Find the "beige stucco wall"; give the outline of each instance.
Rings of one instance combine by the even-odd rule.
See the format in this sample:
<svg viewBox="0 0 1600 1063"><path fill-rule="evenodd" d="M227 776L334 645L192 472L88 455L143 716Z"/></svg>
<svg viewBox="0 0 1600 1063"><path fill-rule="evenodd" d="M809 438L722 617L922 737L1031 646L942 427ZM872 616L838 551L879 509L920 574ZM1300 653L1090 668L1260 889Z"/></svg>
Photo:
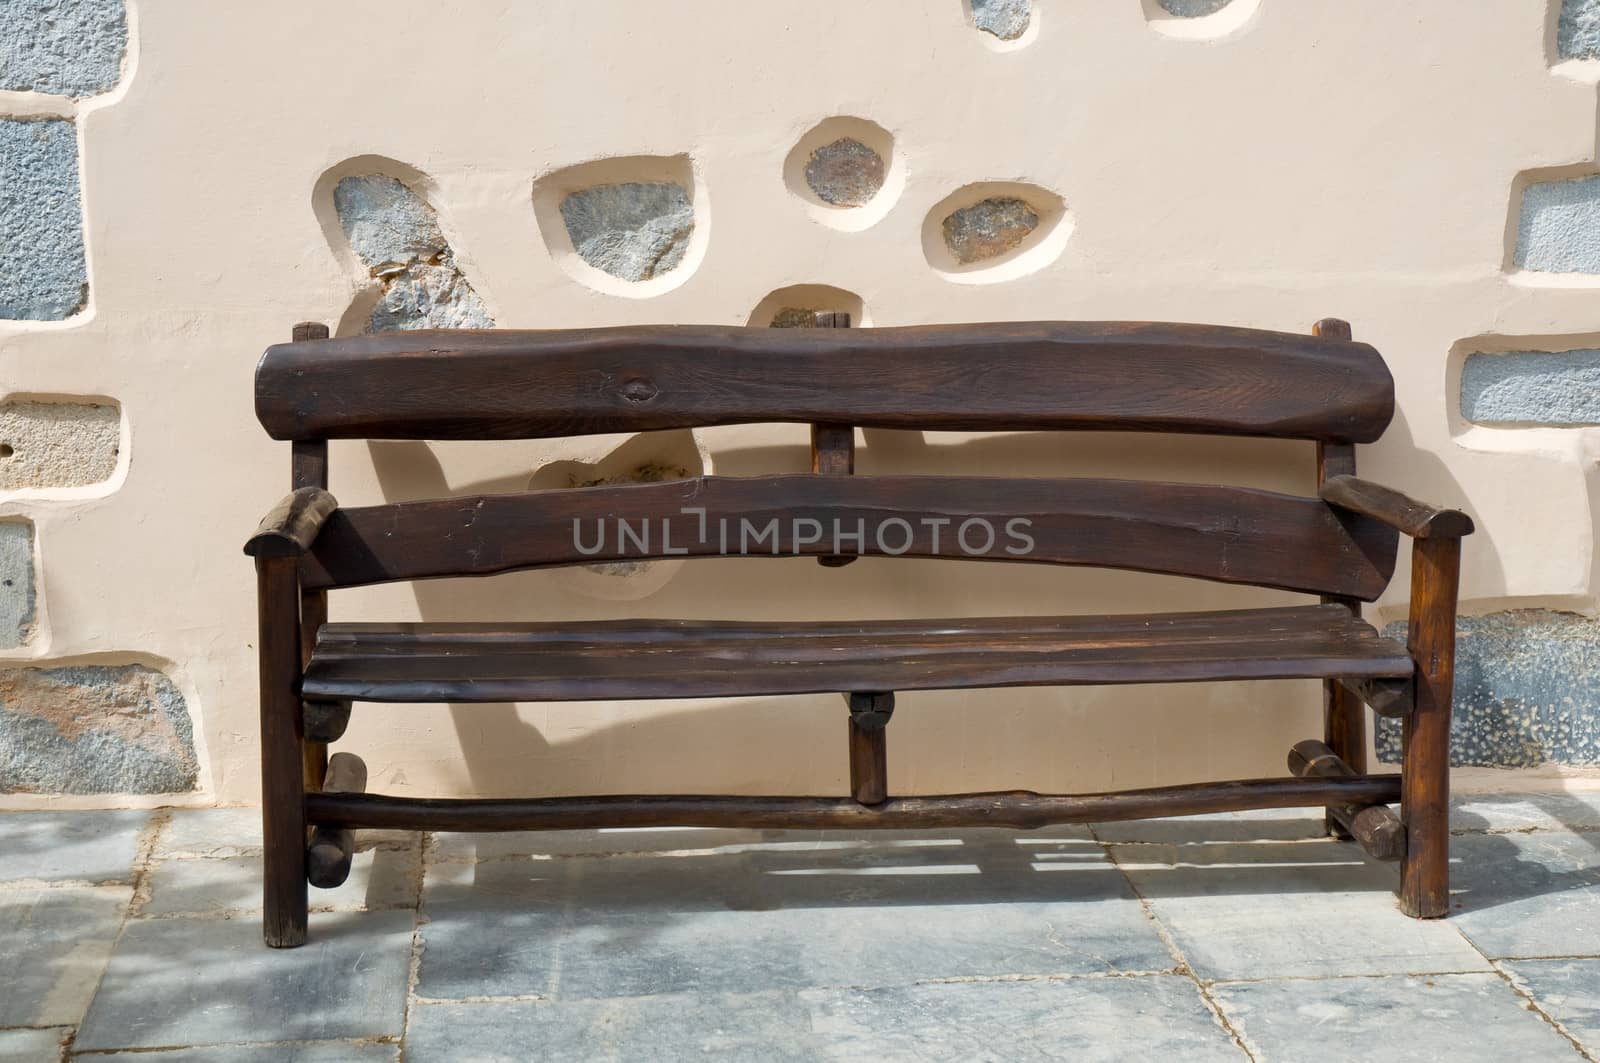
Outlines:
<svg viewBox="0 0 1600 1063"><path fill-rule="evenodd" d="M9 393L114 397L126 420L119 473L93 488L0 496L0 514L31 518L39 546L37 635L4 663L147 663L170 674L194 715L203 801L244 802L256 794L254 579L241 542L288 483L288 446L267 440L252 416L251 375L259 353L304 318L339 324L362 285L327 203L329 179L352 159L375 155L419 171L464 272L501 326L548 327L659 322L742 323L773 289L827 283L861 296L869 325L1045 318L1192 320L1301 331L1332 314L1387 355L1401 410L1383 442L1360 450L1363 472L1420 496L1469 508L1482 528L1465 551L1465 611L1537 606L1594 611L1591 430L1488 431L1455 421L1452 350L1482 335L1600 338L1600 299L1582 283L1529 283L1506 274L1513 185L1523 170L1582 165L1596 156L1596 92L1580 70L1551 70L1551 12L1534 0L1236 0L1234 27L1216 38L1174 36L1153 26L1139 0L1041 0L1021 45L1002 48L972 27L959 0L720 0L451 5L434 2L225 4L150 0L134 4L133 49L120 88L79 111L90 286L88 309L61 323L0 322L0 381ZM613 791L844 792L844 710L836 697L701 703L359 708L346 743L370 765L374 790L436 794ZM1063 792L1280 773L1285 750L1320 729L1314 683L911 694L890 729L892 788L933 792L1020 786ZM795 561L690 563L637 584L554 572L336 594L334 618L592 618L630 614L761 618L1126 611L1291 601L1290 596L1126 573L868 559L836 572ZM594 289L554 259L542 237L530 190L546 173L609 156L690 157L702 244L675 285L643 299ZM1309 489L1310 444L1083 435L963 437L866 432L861 469L1154 476ZM988 181L1033 183L1062 197L1071 229L1057 257L1031 272L988 284L955 283L930 267L921 246L927 212L961 186ZM347 504L519 485L552 460L600 460L621 438L483 445L334 444L332 490ZM825 225L784 183L785 157L811 127L833 115L861 116L891 132L904 186L882 218L859 232ZM804 428L753 426L697 434L719 474L803 468ZM1373 616L1404 616L1405 563Z"/></svg>

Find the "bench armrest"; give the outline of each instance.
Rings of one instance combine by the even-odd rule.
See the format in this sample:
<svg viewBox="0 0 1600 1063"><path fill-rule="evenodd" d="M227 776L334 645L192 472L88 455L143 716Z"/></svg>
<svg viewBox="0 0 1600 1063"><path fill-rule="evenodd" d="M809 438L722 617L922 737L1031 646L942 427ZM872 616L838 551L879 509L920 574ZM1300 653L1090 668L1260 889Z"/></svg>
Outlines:
<svg viewBox="0 0 1600 1063"><path fill-rule="evenodd" d="M1460 510L1437 507L1414 500L1396 490L1350 475L1342 475L1328 479L1319 490L1319 496L1331 505L1379 520L1414 538L1459 538L1474 531L1473 520Z"/></svg>
<svg viewBox="0 0 1600 1063"><path fill-rule="evenodd" d="M256 532L245 544L244 553L256 557L291 557L301 555L308 551L328 517L337 509L337 501L329 492L315 487L305 487L296 490L283 498L263 519Z"/></svg>

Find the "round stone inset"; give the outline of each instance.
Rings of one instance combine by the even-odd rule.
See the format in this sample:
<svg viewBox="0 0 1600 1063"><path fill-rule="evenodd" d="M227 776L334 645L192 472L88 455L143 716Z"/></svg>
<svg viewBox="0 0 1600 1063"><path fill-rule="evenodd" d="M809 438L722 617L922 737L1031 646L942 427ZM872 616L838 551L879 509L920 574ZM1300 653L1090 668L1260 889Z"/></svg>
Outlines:
<svg viewBox="0 0 1600 1063"><path fill-rule="evenodd" d="M864 205L874 197L884 184L886 169L884 159L868 145L852 137L842 137L815 149L803 170L807 185L818 198L831 205L851 207Z"/></svg>

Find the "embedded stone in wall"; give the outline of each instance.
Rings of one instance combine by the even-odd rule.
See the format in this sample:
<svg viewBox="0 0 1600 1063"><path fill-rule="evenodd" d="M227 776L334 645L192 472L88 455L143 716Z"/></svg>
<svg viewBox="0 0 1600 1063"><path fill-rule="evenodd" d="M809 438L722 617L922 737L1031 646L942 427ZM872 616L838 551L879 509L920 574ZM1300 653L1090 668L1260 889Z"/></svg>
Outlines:
<svg viewBox="0 0 1600 1063"><path fill-rule="evenodd" d="M1458 619L1451 753L1452 765L1521 768L1549 764L1584 766L1600 764L1600 621L1573 614L1542 610L1521 610ZM1378 717L1375 746L1380 761L1397 764L1401 758L1401 721ZM1404 640L1405 623L1390 624L1384 634Z"/></svg>
<svg viewBox="0 0 1600 1063"><path fill-rule="evenodd" d="M804 170L806 184L820 200L836 206L859 206L869 202L883 186L885 178L885 164L883 158L869 146L852 137L842 137L818 148L812 154Z"/></svg>
<svg viewBox="0 0 1600 1063"><path fill-rule="evenodd" d="M693 208L684 187L670 182L630 183L593 186L567 195L560 204L560 213L576 253L591 266L626 281L638 282L651 279L676 269L685 255L694 225Z"/></svg>
<svg viewBox="0 0 1600 1063"><path fill-rule="evenodd" d="M0 521L0 650L17 648L27 642L34 624L36 608L32 525L21 521Z"/></svg>
<svg viewBox="0 0 1600 1063"><path fill-rule="evenodd" d="M1157 0L1158 4L1171 15L1184 18L1201 17L1216 13L1228 5L1233 0Z"/></svg>
<svg viewBox="0 0 1600 1063"><path fill-rule="evenodd" d="M383 287L383 293L370 318L366 331L373 332L430 328L491 328L495 322L457 265L431 206L402 182L385 174L346 177L334 188L334 209L354 253Z"/></svg>
<svg viewBox="0 0 1600 1063"><path fill-rule="evenodd" d="M75 794L137 793L152 794L192 791L199 773L185 698L164 674L142 665L0 669L0 793Z"/></svg>
<svg viewBox="0 0 1600 1063"><path fill-rule="evenodd" d="M1461 410L1463 418L1477 424L1568 426L1600 424L1600 350L1583 349L1554 353L1530 352L1470 355L1463 364L1461 383Z"/></svg>
<svg viewBox="0 0 1600 1063"><path fill-rule="evenodd" d="M777 328L816 328L816 315L822 308L791 307L779 308L774 314L770 323L770 327Z"/></svg>
<svg viewBox="0 0 1600 1063"><path fill-rule="evenodd" d="M118 406L94 403L19 401L0 405L0 490L72 487L104 482L115 472L120 444L120 411Z"/></svg>
<svg viewBox="0 0 1600 1063"><path fill-rule="evenodd" d="M971 11L976 28L1008 41L1018 39L1027 29L1031 19L1031 0L970 0Z"/></svg>
<svg viewBox="0 0 1600 1063"><path fill-rule="evenodd" d="M957 261L966 264L997 257L1019 246L1037 227L1040 220L1036 211L1025 201L1016 197L995 196L955 211L942 220L944 243Z"/></svg>
<svg viewBox="0 0 1600 1063"><path fill-rule="evenodd" d="M1524 189L1514 263L1525 270L1565 273L1600 273L1600 177L1536 183Z"/></svg>
<svg viewBox="0 0 1600 1063"><path fill-rule="evenodd" d="M1559 16L1557 35L1558 54L1564 59L1580 58L1589 59L1600 58L1600 0L1563 0Z"/></svg>
<svg viewBox="0 0 1600 1063"><path fill-rule="evenodd" d="M81 310L87 299L87 276L81 218L77 143L73 122L59 119L33 120L0 119L0 318L26 320L61 320Z"/></svg>
<svg viewBox="0 0 1600 1063"><path fill-rule="evenodd" d="M6 0L0 4L0 90L29 91L80 98L111 90L119 79L128 42L128 29L123 0Z"/></svg>

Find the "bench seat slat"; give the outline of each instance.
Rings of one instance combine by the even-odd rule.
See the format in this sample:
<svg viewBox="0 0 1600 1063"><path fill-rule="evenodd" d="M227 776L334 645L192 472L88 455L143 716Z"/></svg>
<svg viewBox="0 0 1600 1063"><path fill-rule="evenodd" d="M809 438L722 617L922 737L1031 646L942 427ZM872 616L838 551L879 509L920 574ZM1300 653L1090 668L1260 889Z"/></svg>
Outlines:
<svg viewBox="0 0 1600 1063"><path fill-rule="evenodd" d="M1404 677L1413 671L1406 649L1335 604L1301 607L1145 616L819 622L622 621L573 624L331 624L324 628L304 676L305 697L396 702L552 701L780 695L865 690L907 690L1315 677Z"/></svg>

